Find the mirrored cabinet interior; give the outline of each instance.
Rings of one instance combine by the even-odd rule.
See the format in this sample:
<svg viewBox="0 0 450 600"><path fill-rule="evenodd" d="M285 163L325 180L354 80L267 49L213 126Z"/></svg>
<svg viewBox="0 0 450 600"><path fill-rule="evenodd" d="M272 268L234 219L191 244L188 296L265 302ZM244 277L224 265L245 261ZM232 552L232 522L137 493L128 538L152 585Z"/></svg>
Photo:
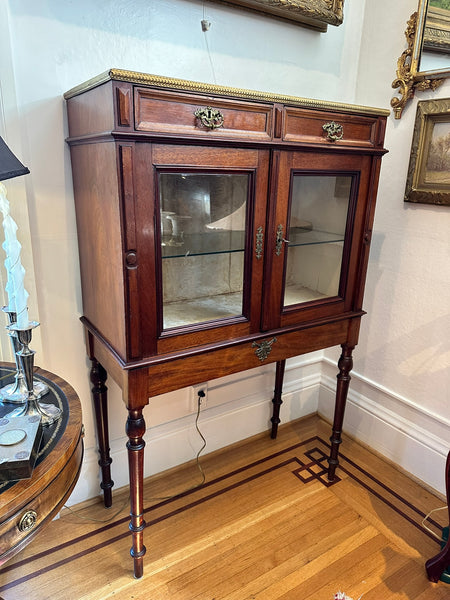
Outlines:
<svg viewBox="0 0 450 600"><path fill-rule="evenodd" d="M97 422L102 483L106 506L110 505L112 482L108 440L107 375L120 385L128 412L126 424L130 470L132 555L137 578L143 574L143 510L142 489L145 423L142 412L153 396L270 363L276 363L271 434L275 438L280 417L285 359L338 344L343 348L337 371L336 405L327 478L329 483L335 480L341 431L354 347L358 339L377 188L388 111L214 86L114 69L66 93L83 299L83 317Z"/></svg>

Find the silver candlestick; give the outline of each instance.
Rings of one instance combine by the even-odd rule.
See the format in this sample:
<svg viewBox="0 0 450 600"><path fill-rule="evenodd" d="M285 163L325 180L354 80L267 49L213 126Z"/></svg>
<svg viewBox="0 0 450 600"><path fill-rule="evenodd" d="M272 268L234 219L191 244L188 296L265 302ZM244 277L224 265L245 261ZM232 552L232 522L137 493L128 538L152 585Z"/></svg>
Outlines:
<svg viewBox="0 0 450 600"><path fill-rule="evenodd" d="M21 347L17 354L24 377L27 390L27 400L20 412L14 411L14 416L33 416L38 415L41 419L42 425L46 426L50 425L59 419L61 415L61 410L52 404L41 404L34 390L33 380L34 362L35 351L28 348L32 338L32 330L40 324L35 321L31 321L26 328L19 328L16 322L10 325L9 329L17 333L18 340Z"/></svg>
<svg viewBox="0 0 450 600"><path fill-rule="evenodd" d="M8 307L4 306L1 310L6 313L8 317L8 325L7 327L13 350L16 364L15 382L0 388L0 401L5 403L22 404L26 403L28 396L28 392L25 380L17 354L21 348L17 332L8 327L16 323L16 312L10 311ZM34 392L37 398L40 398L49 392L49 387L44 383L35 379L33 380Z"/></svg>

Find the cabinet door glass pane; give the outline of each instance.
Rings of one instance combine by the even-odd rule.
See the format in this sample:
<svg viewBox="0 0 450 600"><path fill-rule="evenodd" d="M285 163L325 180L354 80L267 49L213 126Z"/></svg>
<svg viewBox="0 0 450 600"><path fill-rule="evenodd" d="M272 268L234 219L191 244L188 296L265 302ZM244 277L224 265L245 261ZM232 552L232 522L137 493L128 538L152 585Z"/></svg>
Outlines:
<svg viewBox="0 0 450 600"><path fill-rule="evenodd" d="M249 184L247 174L187 173L159 173L162 282L163 329L192 325L198 323L239 316L243 315L244 281L244 254L246 237L247 203Z"/></svg>
<svg viewBox="0 0 450 600"><path fill-rule="evenodd" d="M288 306L329 297L338 296L342 263L345 231L346 227L352 177L346 176L293 174L292 189L289 225L286 242L287 254L284 306Z"/></svg>

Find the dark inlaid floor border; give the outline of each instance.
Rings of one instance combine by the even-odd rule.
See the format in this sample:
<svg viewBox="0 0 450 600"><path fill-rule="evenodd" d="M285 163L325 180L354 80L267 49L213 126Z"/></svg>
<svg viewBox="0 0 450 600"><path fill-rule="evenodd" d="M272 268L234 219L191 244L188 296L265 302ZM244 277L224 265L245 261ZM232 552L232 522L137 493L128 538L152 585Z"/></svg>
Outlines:
<svg viewBox="0 0 450 600"><path fill-rule="evenodd" d="M157 510L182 499L243 474L312 443L320 444L327 449L326 453L317 444L303 453L309 462L304 462L295 455L239 480L181 506L146 521L147 527L166 520L237 488L276 470L290 465L294 467L292 473L305 484L315 480L328 487L338 484L342 480L337 476L333 482L327 481L327 458L330 445L319 436L314 436L308 439L241 467L205 483L200 487L190 489L177 495L159 502L145 509L144 514L150 516ZM422 521L426 515L394 490L376 478L344 454L340 453L340 470L416 528L439 544L438 540L426 529L422 526ZM87 533L76 537L50 549L5 566L0 572L0 576L18 569L23 566L51 555L71 546L90 539L95 542L95 537L119 525L129 523L129 515L112 521L105 525ZM43 567L0 587L0 591L6 591L34 578L68 564L84 556L104 549L108 546L129 536L128 527L123 532L100 543L95 543L77 553ZM428 523L434 526L440 535L441 529L438 523L429 518ZM419 518L418 522L404 511L408 509ZM394 500L400 504L401 508L395 504ZM351 469L356 470L357 475Z"/></svg>

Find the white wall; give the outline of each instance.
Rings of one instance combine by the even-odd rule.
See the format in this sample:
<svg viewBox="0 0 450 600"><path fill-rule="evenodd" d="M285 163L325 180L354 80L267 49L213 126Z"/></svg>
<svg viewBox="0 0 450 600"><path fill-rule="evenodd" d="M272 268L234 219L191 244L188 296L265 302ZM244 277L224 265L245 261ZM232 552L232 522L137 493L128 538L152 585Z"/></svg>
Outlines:
<svg viewBox="0 0 450 600"><path fill-rule="evenodd" d="M20 140L21 159L32 170L25 183L29 211L34 263L25 264L28 274L35 273L38 318L42 343L37 359L38 364L64 377L79 392L86 428L86 458L83 474L72 497L72 503L97 494L98 487L95 445L83 335L80 323L81 301L69 153L64 141L67 131L62 94L70 88L112 67L273 92L345 102L355 102L388 108L396 61L404 46L403 29L416 2L409 0L393 10L390 0L346 0L344 24L321 34L284 22L208 2L193 0L98 0L9 0L1 5L0 32L11 38L7 71L0 70L0 85L14 91L3 107L9 134ZM430 207L404 207L402 199L412 133L414 106L410 106L401 122L389 121L386 144L390 151L385 160L380 188L380 208L377 216L366 297L367 315L363 322L361 343L356 352L355 373L399 394L420 411L422 406L446 420L448 376L442 363L445 320L444 307L448 305L448 287L442 283L449 254L442 232L449 210ZM209 451L267 428L273 384L272 366L211 383L209 407L202 417ZM194 457L199 443L193 428L192 406L186 390L156 399L144 414L151 429L146 474ZM283 418L287 420L318 409L321 367L321 353L289 362ZM114 459L114 479L119 486L127 482L123 426L126 416L119 390L111 383L111 443ZM329 362L325 362L320 408L325 415L330 407L327 384ZM431 484L438 480L444 451L440 450ZM199 22L205 17L211 22L210 32L203 34ZM401 450L393 457L401 464L406 453ZM432 284L442 298L426 293ZM369 424L367 439L374 443ZM338 352L331 354L334 363Z"/></svg>
<svg viewBox="0 0 450 600"><path fill-rule="evenodd" d="M403 202L416 111L417 101L450 96L450 79L436 92L420 92L408 103L400 120L389 117L385 145L390 152L383 158L364 304L368 314L364 319L359 344L355 352L355 372L346 423L347 429L436 489L444 490L445 458L450 447L450 235L450 207L418 205ZM417 0L407 0L397 3L386 0L369 0L366 4L363 39L355 100L363 104L371 102L381 106L389 106L390 99L397 94L390 86L395 77L396 63L406 45L404 32L408 18L417 8ZM326 382L321 390L320 411L329 416L331 396ZM328 352L327 357L333 361L324 365L324 380L334 376L333 363L337 355Z"/></svg>

